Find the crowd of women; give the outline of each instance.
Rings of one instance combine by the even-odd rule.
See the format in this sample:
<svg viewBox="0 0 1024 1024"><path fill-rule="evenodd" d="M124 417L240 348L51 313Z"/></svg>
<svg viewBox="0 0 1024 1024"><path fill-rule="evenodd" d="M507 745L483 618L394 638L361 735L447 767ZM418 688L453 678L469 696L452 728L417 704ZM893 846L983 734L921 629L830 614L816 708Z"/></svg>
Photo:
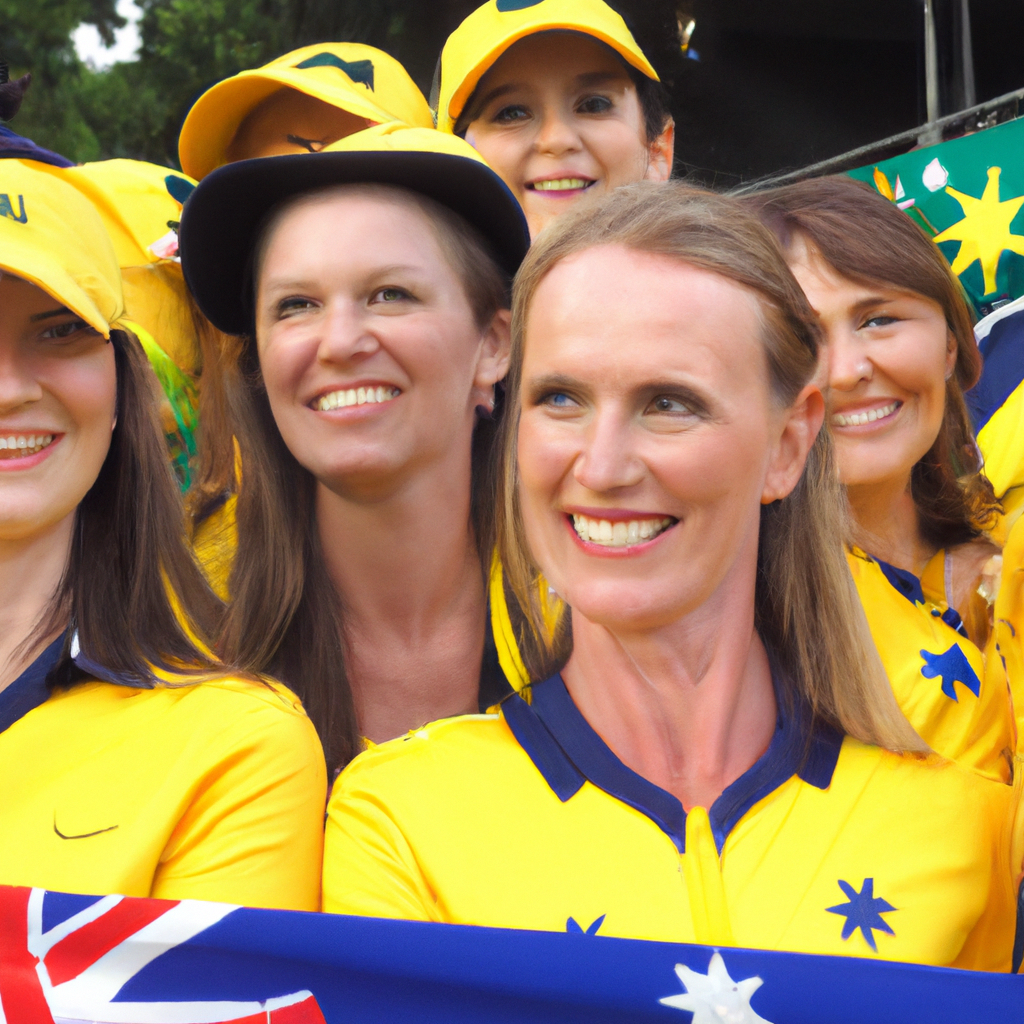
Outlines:
<svg viewBox="0 0 1024 1024"><path fill-rule="evenodd" d="M1019 717L1024 711L1024 551L1014 487L994 493L963 400L981 372L970 309L942 254L894 204L850 179L818 179L735 198L672 181L673 126L656 73L619 16L600 0L488 0L449 37L439 62L435 115L403 69L386 53L358 43L318 43L217 84L197 101L181 131L182 176L122 161L64 169L39 158L0 162L0 883L303 910L859 956L987 970L1011 970L1023 849L1017 819ZM165 442L166 379L175 373L198 393L198 445L183 498ZM154 243L143 258L122 239L148 230Z"/></svg>

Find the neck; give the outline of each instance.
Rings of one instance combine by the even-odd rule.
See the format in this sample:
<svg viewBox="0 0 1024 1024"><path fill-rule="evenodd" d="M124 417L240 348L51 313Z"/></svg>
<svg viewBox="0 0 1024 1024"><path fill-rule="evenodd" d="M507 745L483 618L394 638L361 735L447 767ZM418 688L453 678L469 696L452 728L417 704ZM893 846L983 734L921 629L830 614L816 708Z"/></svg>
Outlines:
<svg viewBox="0 0 1024 1024"><path fill-rule="evenodd" d="M0 691L11 683L23 672L42 649L59 635L59 629L26 646L26 642L39 623L55 593L65 570L70 551L74 519L74 512L63 520L26 540L0 541Z"/></svg>
<svg viewBox="0 0 1024 1024"><path fill-rule="evenodd" d="M317 491L318 526L326 565L343 609L348 674L361 733L377 743L436 719L476 710L486 613L485 581L470 520L470 475L468 457L463 467L437 467L406 482L385 497L366 502L336 494L321 484Z"/></svg>
<svg viewBox="0 0 1024 1024"><path fill-rule="evenodd" d="M935 548L921 538L918 513L911 492L910 473L903 477L870 484L848 485L846 489L854 521L854 541L868 553L897 567L919 575L927 562L935 553Z"/></svg>
<svg viewBox="0 0 1024 1024"><path fill-rule="evenodd" d="M718 598L672 626L640 635L616 634L575 614L572 621L574 649L562 676L580 712L621 760L640 775L678 797L687 810L695 806L710 807L722 791L753 765L771 743L777 716L768 656L754 628L753 585L746 600Z"/></svg>

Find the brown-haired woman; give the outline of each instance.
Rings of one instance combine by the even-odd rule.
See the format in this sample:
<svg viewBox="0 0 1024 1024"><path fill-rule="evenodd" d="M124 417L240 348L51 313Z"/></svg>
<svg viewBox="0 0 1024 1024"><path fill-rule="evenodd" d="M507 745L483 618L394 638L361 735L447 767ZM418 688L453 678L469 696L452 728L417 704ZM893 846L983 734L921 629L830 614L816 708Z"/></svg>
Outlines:
<svg viewBox="0 0 1024 1024"><path fill-rule="evenodd" d="M227 661L281 677L299 693L322 738L330 768L340 768L359 750L364 736L377 743L442 716L486 708L511 690L498 659L488 612L487 572L494 545L491 451L495 386L505 374L508 355L507 282L529 244L524 218L511 193L465 142L441 133L391 124L353 135L316 155L271 157L231 164L203 179L184 209L181 233L183 271L202 309L223 330L246 336L240 363L247 382L238 411L243 474L238 503L238 550L229 584L232 599L219 645Z"/></svg>
<svg viewBox="0 0 1024 1024"><path fill-rule="evenodd" d="M986 535L1000 509L981 469L963 394L978 380L981 365L970 313L960 286L940 251L903 212L865 185L844 177L811 180L752 196L749 200L782 242L787 261L821 319L827 338L829 413L839 469L853 516L848 561L897 700L915 729L935 751L1003 781L1010 781L1016 732L1010 693L1024 683L1015 632L1022 628L1012 571L1000 587L1000 550ZM1008 569L1019 566L1022 538L1012 537L1006 552Z"/></svg>
<svg viewBox="0 0 1024 1024"><path fill-rule="evenodd" d="M282 687L230 677L208 653L222 610L187 550L182 505L161 438L145 354L135 337L116 328L124 309L116 253L92 205L68 183L10 159L3 166L5 185L22 199L24 221L0 217L0 778L0 884L36 886L78 893L190 898L290 909L317 910L326 778L316 733L294 696Z"/></svg>
<svg viewBox="0 0 1024 1024"><path fill-rule="evenodd" d="M1005 970L1011 954L1014 900L1005 831L1013 792L938 757L908 755L922 746L896 705L878 661L842 556L843 505L815 374L820 336L812 313L768 232L734 201L668 184L633 184L565 216L536 242L516 280L499 545L510 582L533 627L535 678L528 702L512 695L495 715L453 719L363 754L342 774L331 797L325 853L325 911L835 954ZM536 596L540 573L565 601L564 625L552 645Z"/></svg>

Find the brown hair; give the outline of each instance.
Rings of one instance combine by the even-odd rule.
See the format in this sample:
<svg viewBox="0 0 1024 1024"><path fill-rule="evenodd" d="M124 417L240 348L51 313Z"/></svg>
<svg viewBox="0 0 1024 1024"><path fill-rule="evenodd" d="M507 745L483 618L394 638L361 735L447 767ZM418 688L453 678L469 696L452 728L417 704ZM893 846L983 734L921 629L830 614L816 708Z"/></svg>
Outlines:
<svg viewBox="0 0 1024 1024"><path fill-rule="evenodd" d="M254 337L244 339L240 363L242 382L233 408L244 473L237 506L238 548L229 583L231 599L218 649L226 661L252 673L270 673L281 679L299 695L322 740L329 768L342 767L359 751L360 739L347 677L342 604L325 567L315 512L316 478L292 456L274 422L261 372ZM478 325L482 328L508 303L508 282L482 236L458 214L431 199L409 191L381 185L347 185L319 191L363 191L412 205L428 216L448 263L461 280ZM498 421L481 419L474 430L471 461L472 483L471 521L483 565L494 545L493 446ZM268 216L253 255L254 270L265 239L291 205L311 193L287 200Z"/></svg>
<svg viewBox="0 0 1024 1024"><path fill-rule="evenodd" d="M820 340L818 322L767 229L736 200L693 189L677 182L629 184L567 213L533 245L516 279L513 294L512 360L507 380L509 407L501 437L499 548L508 584L529 626L519 638L531 678L542 678L564 663L572 649L565 613L553 633L546 627L542 578L526 546L520 508L516 444L522 364L530 303L542 279L561 260L595 246L614 245L671 258L720 275L748 289L759 301L763 342L773 399L783 408L791 404L816 370ZM819 431L799 483L787 498L762 506L755 597L755 624L775 670L784 700L807 702L815 716L860 739L898 750L923 750L923 745L899 710L883 670L846 564L841 538L845 535L845 503L837 481L829 431Z"/></svg>
<svg viewBox="0 0 1024 1024"><path fill-rule="evenodd" d="M48 608L26 642L28 646L67 627L63 655L50 679L68 685L84 677L70 660L71 636L77 631L81 653L126 685L150 688L156 684L152 666L187 675L221 670L206 648L218 630L222 608L193 559L186 539L184 511L179 488L171 469L152 394L148 361L134 334L113 329L110 340L114 350L117 379L117 423L112 434L110 448L96 480L77 508L68 564Z"/></svg>
<svg viewBox="0 0 1024 1024"><path fill-rule="evenodd" d="M867 185L845 176L812 179L752 195L744 201L774 233L787 252L798 239L805 239L838 274L860 283L882 283L931 299L940 305L957 348L954 372L947 381L944 419L933 445L912 469L911 487L923 539L942 548L974 539L990 524L998 506L990 482L980 474L981 461L963 394L977 382L981 371L981 357L974 337L972 315L962 287L938 248L907 215Z"/></svg>

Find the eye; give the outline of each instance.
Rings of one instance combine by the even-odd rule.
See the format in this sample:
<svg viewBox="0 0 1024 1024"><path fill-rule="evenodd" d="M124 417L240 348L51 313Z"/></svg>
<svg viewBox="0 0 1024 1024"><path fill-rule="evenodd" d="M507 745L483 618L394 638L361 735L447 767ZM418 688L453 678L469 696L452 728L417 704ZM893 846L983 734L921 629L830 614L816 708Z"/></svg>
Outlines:
<svg viewBox="0 0 1024 1024"><path fill-rule="evenodd" d="M499 109L492 119L495 123L502 124L508 124L520 122L527 119L531 116L529 109L525 106L521 104L511 104Z"/></svg>
<svg viewBox="0 0 1024 1024"><path fill-rule="evenodd" d="M649 413L680 416L681 415L694 415L695 411L689 403L678 397L670 395L659 395L652 400L645 411Z"/></svg>
<svg viewBox="0 0 1024 1024"><path fill-rule="evenodd" d="M411 300L412 296L408 291L397 287L389 286L377 290L371 297L371 303L376 303L391 304L406 300Z"/></svg>
<svg viewBox="0 0 1024 1024"><path fill-rule="evenodd" d="M887 326L899 322L898 318L883 314L878 314L865 321L861 326L862 328L879 327Z"/></svg>
<svg viewBox="0 0 1024 1024"><path fill-rule="evenodd" d="M282 319L290 317L309 310L315 309L317 305L313 300L299 296L291 296L281 300L276 304L275 309L278 319Z"/></svg>
<svg viewBox="0 0 1024 1024"><path fill-rule="evenodd" d="M73 319L61 323L55 324L47 328L41 333L40 337L45 339L58 340L67 339L83 330L95 333L90 326L84 321L80 319Z"/></svg>
<svg viewBox="0 0 1024 1024"><path fill-rule="evenodd" d="M545 405L552 409L561 410L567 410L576 408L578 404L572 397L563 392L551 392L539 397L537 405Z"/></svg>
<svg viewBox="0 0 1024 1024"><path fill-rule="evenodd" d="M589 96L585 98L578 104L576 109L578 113L589 114L601 114L606 113L613 109L613 103L608 97L599 95L595 96Z"/></svg>

